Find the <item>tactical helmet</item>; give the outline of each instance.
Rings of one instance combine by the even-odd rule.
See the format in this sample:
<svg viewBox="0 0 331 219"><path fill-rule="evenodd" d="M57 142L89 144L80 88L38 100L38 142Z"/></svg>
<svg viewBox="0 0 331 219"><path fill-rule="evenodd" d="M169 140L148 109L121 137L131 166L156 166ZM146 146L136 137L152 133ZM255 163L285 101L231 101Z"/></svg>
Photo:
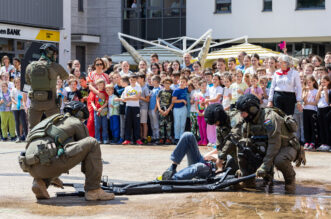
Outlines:
<svg viewBox="0 0 331 219"><path fill-rule="evenodd" d="M237 110L244 112L246 112L249 114L247 118L244 119L250 121L251 121L259 111L260 109L260 101L255 95L251 94L246 94L239 97L236 103L236 106Z"/></svg>
<svg viewBox="0 0 331 219"><path fill-rule="evenodd" d="M58 49L55 44L50 43L47 43L43 44L40 48L40 53L44 55L50 59L52 61L56 61L56 58L58 53Z"/></svg>
<svg viewBox="0 0 331 219"><path fill-rule="evenodd" d="M216 103L208 106L204 113L204 117L207 124L212 125L214 125L218 120L222 124L226 123L227 125L229 122L229 118L225 111L224 110L222 105L218 103Z"/></svg>
<svg viewBox="0 0 331 219"><path fill-rule="evenodd" d="M65 104L64 108L64 112L67 113L67 112L71 114L71 115L83 120L85 120L89 117L89 113L87 107L82 103L78 101L72 101L66 104Z"/></svg>

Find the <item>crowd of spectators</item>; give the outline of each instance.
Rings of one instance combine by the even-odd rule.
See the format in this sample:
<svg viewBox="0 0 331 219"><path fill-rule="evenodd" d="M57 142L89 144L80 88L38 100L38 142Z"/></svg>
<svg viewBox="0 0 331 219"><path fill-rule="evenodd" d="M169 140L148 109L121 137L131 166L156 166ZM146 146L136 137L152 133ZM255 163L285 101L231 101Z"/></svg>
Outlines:
<svg viewBox="0 0 331 219"><path fill-rule="evenodd" d="M204 111L209 104L221 103L226 111L233 109L236 101L243 94L250 93L258 97L261 102L261 107L277 107L283 110L287 115L293 115L299 126L297 136L307 150L329 151L331 143L331 112L330 108L331 90L331 52L326 53L324 59L317 55L313 55L302 59L295 66L290 57L286 55L261 59L258 54L247 55L243 50L237 57L232 57L227 60L220 58L209 68L203 68L199 61L192 61L191 54L184 54L182 64L178 61L160 63L157 53L150 56L150 64L141 60L135 68L126 61L113 65L110 57L96 58L93 64L88 66L87 72L82 72L79 60L69 61L67 67L70 75L68 81L57 80L57 94L62 98L61 110L66 102L73 101L81 101L87 105L89 112L87 123L89 134L104 144L172 144L177 142L184 131L191 131L196 137L200 146L214 146L216 142L216 126L206 124L204 118ZM20 91L20 60L15 58L11 66L8 56L2 57L1 77L0 110L2 139L7 140L9 135L11 140L23 141L27 134L26 111L29 106L29 99L25 93Z"/></svg>

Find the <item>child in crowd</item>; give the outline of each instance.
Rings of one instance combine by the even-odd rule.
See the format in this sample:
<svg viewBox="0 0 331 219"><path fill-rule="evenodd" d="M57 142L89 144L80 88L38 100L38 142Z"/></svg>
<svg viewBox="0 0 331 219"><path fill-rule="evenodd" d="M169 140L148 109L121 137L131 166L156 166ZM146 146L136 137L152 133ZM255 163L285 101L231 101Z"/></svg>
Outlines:
<svg viewBox="0 0 331 219"><path fill-rule="evenodd" d="M244 74L244 83L246 84L247 88L251 87L251 76L248 72L247 74Z"/></svg>
<svg viewBox="0 0 331 219"><path fill-rule="evenodd" d="M26 99L26 93L23 93L20 89L20 85L21 81L19 77L14 78L15 89L14 87L10 93L12 104L11 109L14 115L15 121L15 125L16 129L17 137L16 143L23 141L25 141L25 139L28 133L27 123L27 119L25 111L27 109L25 101ZM22 127L22 132L21 134L20 127L21 125Z"/></svg>
<svg viewBox="0 0 331 219"><path fill-rule="evenodd" d="M223 101L222 103L224 110L229 111L230 109L231 102L232 98L232 89L230 88L232 80L232 79L230 74L225 74L223 77L224 88L223 95Z"/></svg>
<svg viewBox="0 0 331 219"><path fill-rule="evenodd" d="M15 136L15 121L13 113L11 111L12 100L10 96L10 92L8 88L8 82L4 81L1 83L0 100L0 112L1 122L2 140L7 142L8 138L8 130L9 128L10 139L11 141L15 141L16 137Z"/></svg>
<svg viewBox="0 0 331 219"><path fill-rule="evenodd" d="M178 89L180 85L179 84L180 74L179 72L175 72L171 75L173 83L170 88L173 90L177 89L177 87Z"/></svg>
<svg viewBox="0 0 331 219"><path fill-rule="evenodd" d="M79 81L80 87L79 91L81 95L81 101L86 105L87 105L87 101L89 93L89 86L87 84L86 78L84 76L80 76Z"/></svg>
<svg viewBox="0 0 331 219"><path fill-rule="evenodd" d="M220 85L220 80L221 80L220 76L215 74L213 77L213 86L208 88L209 98L205 100L205 103L208 104L221 103L221 102L223 95L223 89ZM216 125L211 125L207 124L207 137L209 142L208 146L214 146L216 143Z"/></svg>
<svg viewBox="0 0 331 219"><path fill-rule="evenodd" d="M236 78L235 82L231 84L230 88L232 89L231 95L232 97L231 104L234 108L235 101L236 102L240 96L244 94L245 90L248 88L246 83L244 83L242 79L243 79L243 74L241 70L237 70L236 73Z"/></svg>
<svg viewBox="0 0 331 219"><path fill-rule="evenodd" d="M268 80L266 76L261 76L263 77L259 78L259 85L263 92L262 95L262 100L261 107L267 107L268 101L269 88L267 88L268 82Z"/></svg>
<svg viewBox="0 0 331 219"><path fill-rule="evenodd" d="M150 94L149 110L148 111L149 116L152 130L152 135L153 133L152 140L156 143L158 143L159 141L159 120L157 110L156 99L160 90L160 78L158 75L154 75L152 78L152 84L154 88L153 89ZM163 142L159 142L161 143L163 143Z"/></svg>
<svg viewBox="0 0 331 219"><path fill-rule="evenodd" d="M105 91L105 82L104 80L100 78L95 82L96 84L97 90L105 96L103 97L102 97L92 92L93 94L92 98L91 99L91 104L93 108L94 112L95 128L95 137L98 142L101 143L101 134L102 136L103 144L108 144L109 142L108 129L107 112L108 96L106 92ZM102 129L102 131L100 134L100 129Z"/></svg>
<svg viewBox="0 0 331 219"><path fill-rule="evenodd" d="M138 75L131 73L129 78L130 84L129 86L125 87L125 89L122 95L124 99L122 100L126 102L125 117L125 141L121 144L126 145L131 144L131 140L137 144L142 146L142 143L140 139L140 114L139 101L141 93L141 87L136 83ZM131 132L133 132L133 138L131 138Z"/></svg>
<svg viewBox="0 0 331 219"><path fill-rule="evenodd" d="M160 139L159 143L162 144L165 142L165 144L171 144L171 135L172 119L171 112L174 105L172 102L172 94L173 92L170 87L173 82L171 78L167 76L162 82L164 89L159 91L156 101L157 106L159 113L160 123L159 121L160 128L159 126L160 134Z"/></svg>
<svg viewBox="0 0 331 219"><path fill-rule="evenodd" d="M191 132L193 133L197 140L198 140L199 136L199 129L197 119L197 115L198 111L196 107L195 102L197 98L197 95L199 92L198 86L197 88L194 83L194 79L192 79L188 84L189 97L190 107L189 112L190 112L189 116Z"/></svg>
<svg viewBox="0 0 331 219"><path fill-rule="evenodd" d="M125 76L124 77L120 79L120 83L123 90L118 90L121 91L121 98L119 99L120 103L119 111L120 115L120 139L121 143L123 143L125 138L125 116L126 102L122 100L124 100L124 92L125 88L129 86L129 77ZM116 90L116 84L115 86L115 92Z"/></svg>
<svg viewBox="0 0 331 219"><path fill-rule="evenodd" d="M61 101L61 108L60 106L61 113L63 113L64 103L64 99L67 95L67 91L63 88L63 80L59 78L57 80L57 95L58 97Z"/></svg>
<svg viewBox="0 0 331 219"><path fill-rule="evenodd" d="M207 87L207 83L205 80L201 80L199 83L200 92L196 95L197 98L195 102L195 105L198 111L198 116L197 121L198 121L200 137L200 142L199 140L198 145L202 146L206 146L208 144L207 135L206 129L207 125L204 118L204 111L207 106L205 102L205 100L209 98L209 95Z"/></svg>
<svg viewBox="0 0 331 219"><path fill-rule="evenodd" d="M172 98L172 102L174 105L173 115L174 117L174 127L175 143L177 144L181 135L184 133L187 115L187 106L186 108L187 100L187 92L188 94L187 85L188 79L185 77L181 77L180 80L179 88L178 88L173 91Z"/></svg>
<svg viewBox="0 0 331 219"><path fill-rule="evenodd" d="M318 135L317 126L317 103L316 98L318 91L318 85L313 75L308 75L306 81L308 86L303 88L303 93L302 97L304 102L303 116L304 138L306 143L304 145L304 149L309 150L314 150L317 142L317 133Z"/></svg>
<svg viewBox="0 0 331 219"><path fill-rule="evenodd" d="M255 95L260 101L262 101L262 97L263 93L262 89L259 87L258 86L258 76L255 74L254 73L251 77L250 81L251 85L250 87L246 89L246 92L245 90L244 94L248 94L247 93Z"/></svg>
<svg viewBox="0 0 331 219"><path fill-rule="evenodd" d="M331 86L330 79L328 76L324 76L321 80L316 99L318 102L317 106L318 108L318 112L319 134L319 143L322 145L316 150L323 151L328 151L331 149L330 147L331 143L330 126L330 121L328 117L330 112L330 92Z"/></svg>
<svg viewBox="0 0 331 219"><path fill-rule="evenodd" d="M213 77L213 73L211 71L207 70L204 72L205 79L207 83L208 87L212 87L213 85L213 81L212 83Z"/></svg>
<svg viewBox="0 0 331 219"><path fill-rule="evenodd" d="M106 92L108 96L108 112L107 116L109 119L110 129L112 136L113 139L112 139L111 143L115 143L119 144L120 136L120 128L119 130L120 125L119 106L119 102L117 101L118 97L114 94L114 85L112 84L107 84L106 87Z"/></svg>
<svg viewBox="0 0 331 219"><path fill-rule="evenodd" d="M145 83L145 75L144 73L140 73L138 74L138 78L137 80L142 90L142 91L139 102L140 106L140 129L141 133L140 133L142 140L143 143L145 144L149 143L147 141L148 127L147 123L148 119L148 110L150 98L150 91L147 85L147 83Z"/></svg>
<svg viewBox="0 0 331 219"><path fill-rule="evenodd" d="M77 80L75 79L71 79L70 81L69 79L68 85L69 83L70 90L71 91L67 92L67 96L64 99L65 102L77 101L81 101L82 100L82 96L80 92L77 88Z"/></svg>

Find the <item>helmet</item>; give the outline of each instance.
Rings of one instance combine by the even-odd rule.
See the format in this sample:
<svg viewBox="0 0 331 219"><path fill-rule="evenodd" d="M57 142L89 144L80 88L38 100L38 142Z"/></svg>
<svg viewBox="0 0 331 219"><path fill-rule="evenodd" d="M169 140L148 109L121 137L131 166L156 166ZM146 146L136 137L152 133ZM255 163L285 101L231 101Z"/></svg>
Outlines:
<svg viewBox="0 0 331 219"><path fill-rule="evenodd" d="M244 119L247 121L252 121L252 119L256 116L260 109L260 101L255 95L251 94L246 94L239 97L236 103L236 106L237 110L244 112L247 112L249 115Z"/></svg>
<svg viewBox="0 0 331 219"><path fill-rule="evenodd" d="M67 112L71 114L71 115L80 119L85 120L89 117L89 113L87 107L82 103L78 101L72 101L66 104L65 104L64 108L64 112L67 113Z"/></svg>
<svg viewBox="0 0 331 219"><path fill-rule="evenodd" d="M40 52L41 54L46 56L47 57L52 61L56 61L56 58L58 53L58 49L55 44L50 43L47 43L43 44L40 48Z"/></svg>
<svg viewBox="0 0 331 219"><path fill-rule="evenodd" d="M222 105L218 103L216 103L208 106L204 113L204 117L207 124L212 125L213 125L218 121L224 124L224 123L228 124L229 122L229 118L225 111L224 110Z"/></svg>

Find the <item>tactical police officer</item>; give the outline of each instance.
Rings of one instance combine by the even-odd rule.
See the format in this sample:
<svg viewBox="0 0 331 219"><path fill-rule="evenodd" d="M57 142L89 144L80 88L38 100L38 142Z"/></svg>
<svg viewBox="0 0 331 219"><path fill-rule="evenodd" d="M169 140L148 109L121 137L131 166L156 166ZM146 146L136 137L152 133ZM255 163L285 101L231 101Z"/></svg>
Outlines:
<svg viewBox="0 0 331 219"><path fill-rule="evenodd" d="M240 128L238 125L241 120L239 111L232 110L227 113L224 110L222 105L218 103L209 105L205 111L204 116L206 123L210 125L216 125L217 135L217 142L216 144L218 152L218 157L219 167L223 163L227 161L229 162L228 158L233 158L235 163L230 166L237 167L238 163L237 158L237 149L235 145L230 141L230 134L232 129L236 130Z"/></svg>
<svg viewBox="0 0 331 219"><path fill-rule="evenodd" d="M301 163L305 164L305 159L298 141L294 133L295 133L297 127L295 121L289 116L287 116L278 109L268 108L260 108L260 102L258 98L251 94L245 94L239 98L236 104L236 108L240 111L243 118L242 123L242 128L234 131L234 133L240 134L237 137L240 142L251 148L253 153L262 155L261 165L257 169L252 169L246 158L242 156L239 159L240 174L245 176L256 172L257 177L265 177L273 171L273 166L274 166L281 171L285 180L285 190L290 193L295 192L295 176L296 174L291 163L291 162L296 160L298 167Z"/></svg>
<svg viewBox="0 0 331 219"><path fill-rule="evenodd" d="M57 57L58 51L57 47L53 44L47 43L41 46L40 49L41 55L40 59L29 64L26 69L26 83L31 86L31 90L29 93L29 97L31 100L31 105L28 112L29 126L30 131L35 125L39 123L44 112L47 117L60 112L59 103L57 103L56 87L58 75L62 80L68 79L68 74L62 66L55 62Z"/></svg>
<svg viewBox="0 0 331 219"><path fill-rule="evenodd" d="M67 173L73 167L82 162L82 172L86 175L85 186L85 196L86 200L110 200L114 198L114 194L106 192L100 188L100 184L102 172L102 163L100 145L95 139L89 136L88 131L82 120L87 119L89 114L87 108L83 103L76 101L72 101L64 107L65 115L56 114L43 120L32 129L28 136L27 141L26 152L19 157L19 163L24 172L29 172L33 179L32 191L35 193L37 199L46 199L50 198L46 188L51 184L62 188L62 183L58 177L63 173Z"/></svg>

